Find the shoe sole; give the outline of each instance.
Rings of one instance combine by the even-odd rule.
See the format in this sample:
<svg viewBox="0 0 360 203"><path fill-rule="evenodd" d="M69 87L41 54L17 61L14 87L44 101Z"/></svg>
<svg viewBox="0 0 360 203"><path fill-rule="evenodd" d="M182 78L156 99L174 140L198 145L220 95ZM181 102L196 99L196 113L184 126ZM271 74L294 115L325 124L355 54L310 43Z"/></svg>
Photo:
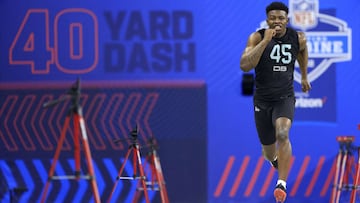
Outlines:
<svg viewBox="0 0 360 203"><path fill-rule="evenodd" d="M284 203L283 202L285 201L286 197L286 192L281 189L278 188L274 190L274 196L276 200L276 202Z"/></svg>

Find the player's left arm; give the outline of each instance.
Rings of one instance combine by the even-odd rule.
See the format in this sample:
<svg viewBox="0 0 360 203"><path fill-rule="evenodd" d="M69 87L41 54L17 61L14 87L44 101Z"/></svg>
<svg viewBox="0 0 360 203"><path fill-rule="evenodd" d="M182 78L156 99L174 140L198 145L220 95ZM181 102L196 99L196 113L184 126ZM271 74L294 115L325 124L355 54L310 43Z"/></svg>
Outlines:
<svg viewBox="0 0 360 203"><path fill-rule="evenodd" d="M307 74L308 55L307 42L306 37L304 32L298 32L299 46L300 46L299 53L297 57L297 60L300 68L301 76L301 81L302 91L305 92L309 91L311 88L311 86L309 82L308 83Z"/></svg>

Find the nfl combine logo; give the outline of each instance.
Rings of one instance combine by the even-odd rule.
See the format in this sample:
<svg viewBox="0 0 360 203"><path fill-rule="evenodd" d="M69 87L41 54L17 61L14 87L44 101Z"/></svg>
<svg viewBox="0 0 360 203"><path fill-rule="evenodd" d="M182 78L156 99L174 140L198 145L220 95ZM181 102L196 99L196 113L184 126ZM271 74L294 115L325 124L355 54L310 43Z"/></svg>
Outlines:
<svg viewBox="0 0 360 203"><path fill-rule="evenodd" d="M309 55L309 70L308 79L311 83L321 76L333 63L351 60L352 55L351 50L351 29L348 27L346 22L333 16L325 14L319 13L319 0L289 0L289 15L291 26L304 31L307 37L307 43ZM301 75L297 69L294 74L294 80L301 84ZM330 30L322 30L321 27L326 27Z"/></svg>
<svg viewBox="0 0 360 203"><path fill-rule="evenodd" d="M335 68L335 63L351 60L352 55L351 48L351 30L345 21L335 17L334 11L327 10L328 13L322 13L319 9L319 0L289 0L289 10L290 26L305 32L307 39L307 44L309 56L308 65L308 79L311 83L316 80L315 88L309 93L304 93L300 91L295 92L296 98L296 106L298 114L298 120L313 120L336 121L336 92L334 92L335 87L330 87L326 81L334 81L336 76L332 68ZM301 75L298 66L294 72L294 80L300 84L301 82ZM333 91L325 91L331 89Z"/></svg>

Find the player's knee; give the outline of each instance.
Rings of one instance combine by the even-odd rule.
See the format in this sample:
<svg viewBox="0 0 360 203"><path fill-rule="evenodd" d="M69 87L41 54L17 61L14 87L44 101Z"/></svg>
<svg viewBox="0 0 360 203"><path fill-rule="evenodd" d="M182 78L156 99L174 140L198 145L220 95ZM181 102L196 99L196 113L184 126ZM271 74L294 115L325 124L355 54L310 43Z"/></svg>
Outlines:
<svg viewBox="0 0 360 203"><path fill-rule="evenodd" d="M277 135L276 135L278 143L279 142L284 142L288 141L289 137L289 131L286 129L281 129L277 131Z"/></svg>

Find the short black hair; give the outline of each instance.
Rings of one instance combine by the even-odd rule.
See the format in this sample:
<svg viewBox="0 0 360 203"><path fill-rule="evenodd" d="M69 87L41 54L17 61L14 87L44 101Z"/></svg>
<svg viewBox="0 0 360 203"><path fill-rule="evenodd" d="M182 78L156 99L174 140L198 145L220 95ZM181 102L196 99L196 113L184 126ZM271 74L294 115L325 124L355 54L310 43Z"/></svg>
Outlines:
<svg viewBox="0 0 360 203"><path fill-rule="evenodd" d="M270 11L275 10L282 10L286 12L288 15L288 8L284 3L280 2L273 2L267 6L266 9L266 13L267 15Z"/></svg>

